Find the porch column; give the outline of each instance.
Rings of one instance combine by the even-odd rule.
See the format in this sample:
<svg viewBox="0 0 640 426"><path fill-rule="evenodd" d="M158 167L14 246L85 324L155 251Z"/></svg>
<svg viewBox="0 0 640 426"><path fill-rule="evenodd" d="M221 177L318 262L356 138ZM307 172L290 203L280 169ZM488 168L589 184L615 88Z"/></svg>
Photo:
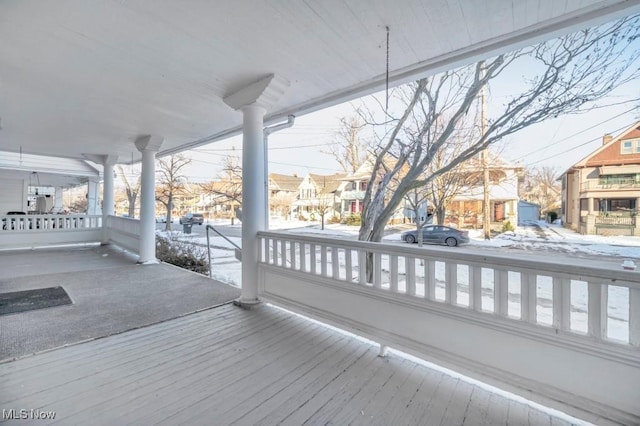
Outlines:
<svg viewBox="0 0 640 426"><path fill-rule="evenodd" d="M264 159L263 118L266 112L265 108L253 104L241 108L243 115L243 151L242 210L242 284L240 303L244 305L258 303L258 249L257 232L265 229L264 200L263 178L264 174Z"/></svg>
<svg viewBox="0 0 640 426"><path fill-rule="evenodd" d="M640 236L640 198L636 198L635 210L636 214L633 218L634 224L634 236Z"/></svg>
<svg viewBox="0 0 640 426"><path fill-rule="evenodd" d="M87 184L88 189L87 190L87 210L86 215L97 215L99 211L98 205L99 195L99 180L91 178Z"/></svg>
<svg viewBox="0 0 640 426"><path fill-rule="evenodd" d="M587 202L588 215L593 215L594 213L594 198L589 198L588 197Z"/></svg>
<svg viewBox="0 0 640 426"><path fill-rule="evenodd" d="M60 214L63 210L63 187L57 186L56 188L55 186L54 201L54 212Z"/></svg>
<svg viewBox="0 0 640 426"><path fill-rule="evenodd" d="M102 244L108 244L109 240L109 237L107 225L107 217L114 214L114 166L117 161L117 157L111 156L103 156L102 162L103 168L103 192L102 215L102 221L103 233Z"/></svg>
<svg viewBox="0 0 640 426"><path fill-rule="evenodd" d="M265 166L265 152L263 128L264 124L264 116L268 108L279 99L289 85L288 81L273 74L269 74L224 97L223 101L230 107L243 112L243 150L242 203L242 264L241 295L236 304L249 308L259 303L258 294L258 244L257 233L265 229L266 224L264 176Z"/></svg>
<svg viewBox="0 0 640 426"><path fill-rule="evenodd" d="M157 263L155 247L155 156L163 142L163 138L156 136L142 136L135 140L136 147L142 154L141 186L140 195L140 235L139 258L138 263L145 264L153 264Z"/></svg>

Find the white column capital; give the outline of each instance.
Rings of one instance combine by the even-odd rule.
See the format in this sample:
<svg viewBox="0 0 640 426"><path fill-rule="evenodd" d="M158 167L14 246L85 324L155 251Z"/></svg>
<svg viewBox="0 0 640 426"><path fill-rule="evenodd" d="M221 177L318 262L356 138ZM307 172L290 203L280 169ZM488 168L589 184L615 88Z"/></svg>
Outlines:
<svg viewBox="0 0 640 426"><path fill-rule="evenodd" d="M240 111L244 114L249 116L250 118L258 116L262 118L266 113L267 112L266 108L256 103L252 103L252 104L245 105L239 108Z"/></svg>
<svg viewBox="0 0 640 426"><path fill-rule="evenodd" d="M89 154L83 154L84 157L93 162L104 166L109 164L113 165L117 164L118 159L118 155L103 154L105 155Z"/></svg>
<svg viewBox="0 0 640 426"><path fill-rule="evenodd" d="M140 152L147 151L158 152L165 138L155 135L142 135L137 138L134 143L136 147Z"/></svg>
<svg viewBox="0 0 640 426"><path fill-rule="evenodd" d="M267 109L276 104L289 86L289 81L280 76L270 74L248 84L241 88L224 96L223 100L227 105L236 110L240 110L247 106L254 105Z"/></svg>

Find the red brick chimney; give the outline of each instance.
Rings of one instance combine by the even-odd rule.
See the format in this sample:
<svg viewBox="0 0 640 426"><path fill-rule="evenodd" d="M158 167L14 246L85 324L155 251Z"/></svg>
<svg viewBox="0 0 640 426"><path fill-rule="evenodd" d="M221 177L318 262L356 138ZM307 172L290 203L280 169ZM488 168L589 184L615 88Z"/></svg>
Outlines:
<svg viewBox="0 0 640 426"><path fill-rule="evenodd" d="M605 134L603 137L603 145L605 145L610 142L613 138L613 136L609 134Z"/></svg>

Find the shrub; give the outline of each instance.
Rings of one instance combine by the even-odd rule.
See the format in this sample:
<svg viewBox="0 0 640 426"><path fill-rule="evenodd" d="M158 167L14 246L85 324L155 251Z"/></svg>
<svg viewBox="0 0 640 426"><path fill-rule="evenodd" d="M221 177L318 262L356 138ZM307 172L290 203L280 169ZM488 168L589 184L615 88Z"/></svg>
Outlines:
<svg viewBox="0 0 640 426"><path fill-rule="evenodd" d="M514 228L510 221L506 221L503 225L502 230L503 234L505 232L512 232L516 230Z"/></svg>
<svg viewBox="0 0 640 426"><path fill-rule="evenodd" d="M350 214L346 219L346 224L348 225L357 226L361 225L361 215L357 214Z"/></svg>
<svg viewBox="0 0 640 426"><path fill-rule="evenodd" d="M204 250L200 247L192 243L181 241L172 236L167 237L159 235L156 236L156 255L161 261L208 276L209 270L208 261L206 253L206 249Z"/></svg>
<svg viewBox="0 0 640 426"><path fill-rule="evenodd" d="M337 215L332 215L327 221L327 223L334 224L340 223L341 220L339 216Z"/></svg>
<svg viewBox="0 0 640 426"><path fill-rule="evenodd" d="M548 220L551 224L552 223L558 218L558 213L554 211L550 211L547 214Z"/></svg>

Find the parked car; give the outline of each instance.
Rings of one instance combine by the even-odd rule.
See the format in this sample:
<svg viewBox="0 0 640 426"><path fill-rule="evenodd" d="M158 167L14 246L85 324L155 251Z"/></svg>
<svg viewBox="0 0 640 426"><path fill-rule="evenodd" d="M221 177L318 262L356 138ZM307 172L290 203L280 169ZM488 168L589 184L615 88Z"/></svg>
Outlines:
<svg viewBox="0 0 640 426"><path fill-rule="evenodd" d="M463 231L443 225L428 225L422 228L423 242L431 244L445 244L449 246L456 246L460 244L464 244L469 243L469 236L467 231ZM416 229L411 231L407 231L401 234L402 240L410 244L418 242L418 234Z"/></svg>
<svg viewBox="0 0 640 426"><path fill-rule="evenodd" d="M158 223L166 223L167 221L166 216L157 216L155 220L157 224Z"/></svg>
<svg viewBox="0 0 640 426"><path fill-rule="evenodd" d="M187 213L179 219L179 223L182 224L195 224L202 225L204 221L203 215L199 213Z"/></svg>

